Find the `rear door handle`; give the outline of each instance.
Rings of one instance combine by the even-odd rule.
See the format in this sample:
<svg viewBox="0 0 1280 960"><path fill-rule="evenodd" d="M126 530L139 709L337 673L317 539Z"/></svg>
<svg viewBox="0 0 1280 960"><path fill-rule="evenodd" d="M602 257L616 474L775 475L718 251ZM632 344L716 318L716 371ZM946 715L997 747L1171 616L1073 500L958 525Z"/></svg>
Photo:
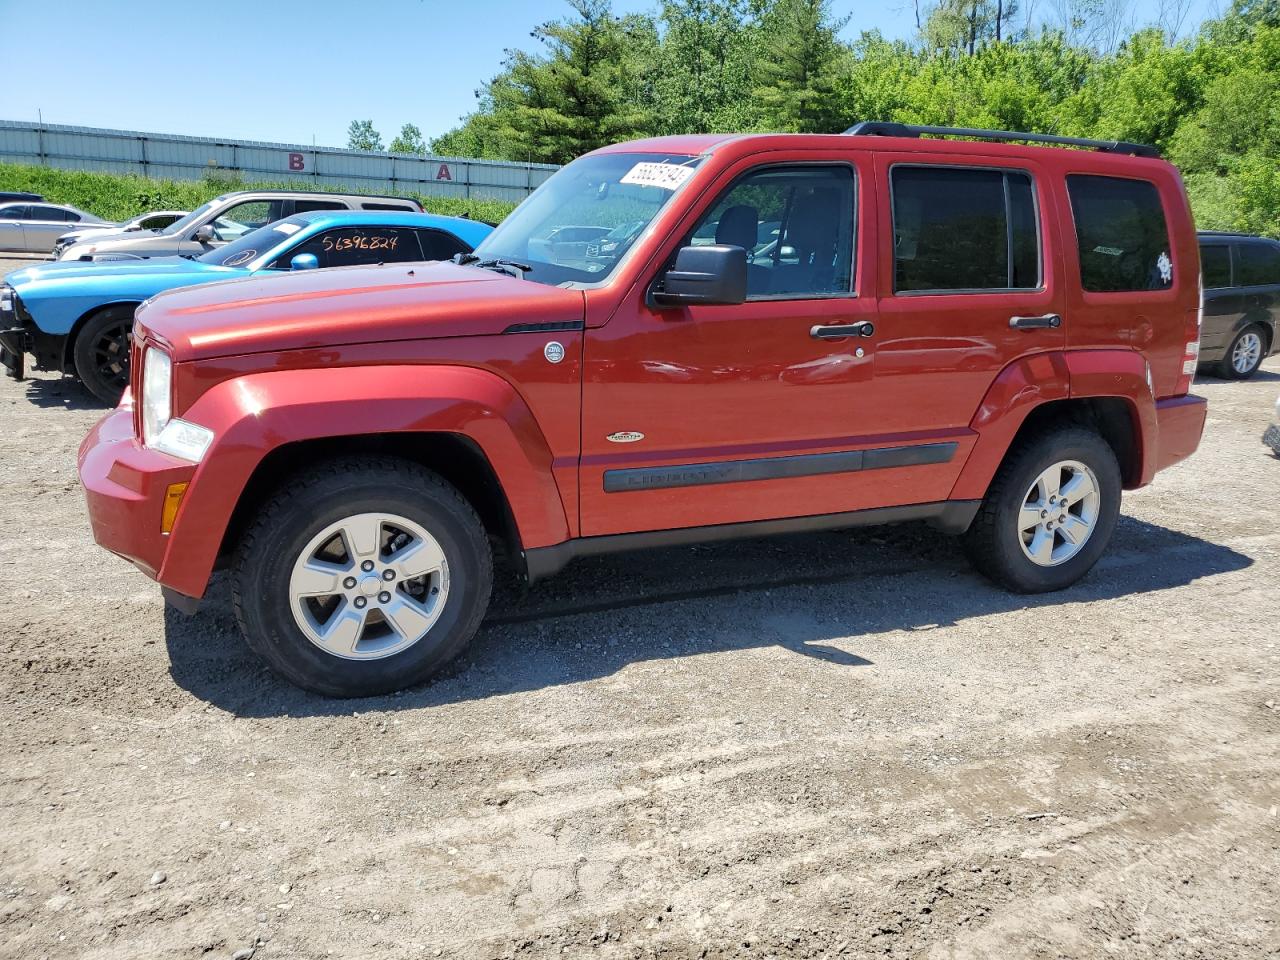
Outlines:
<svg viewBox="0 0 1280 960"><path fill-rule="evenodd" d="M875 331L874 323L868 321L860 321L848 324L815 325L810 328L810 337L817 339L841 339L854 336L869 337L873 335Z"/></svg>
<svg viewBox="0 0 1280 960"><path fill-rule="evenodd" d="M1040 316L1014 316L1009 319L1009 326L1014 329L1021 329L1026 330L1035 329L1058 328L1061 324L1061 317L1056 314L1047 314Z"/></svg>

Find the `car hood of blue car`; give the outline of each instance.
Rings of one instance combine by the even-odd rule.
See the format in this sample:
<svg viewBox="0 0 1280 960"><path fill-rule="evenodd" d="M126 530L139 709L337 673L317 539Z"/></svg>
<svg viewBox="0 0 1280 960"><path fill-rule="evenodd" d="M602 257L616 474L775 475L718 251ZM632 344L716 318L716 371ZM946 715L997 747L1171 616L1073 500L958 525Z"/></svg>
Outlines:
<svg viewBox="0 0 1280 960"><path fill-rule="evenodd" d="M169 289L214 281L235 279L251 275L246 268L221 266L179 257L168 257L134 261L64 262L36 265L9 273L5 278L38 328L47 334L66 334L87 311L117 303L139 303Z"/></svg>
<svg viewBox="0 0 1280 960"><path fill-rule="evenodd" d="M20 269L7 275L5 280L16 289L21 283L59 280L84 281L104 277L114 277L140 280L151 275L160 277L191 276L198 279L222 277L227 278L247 275L248 271L241 268L220 266L182 257L171 257L117 261L76 261L45 263Z"/></svg>

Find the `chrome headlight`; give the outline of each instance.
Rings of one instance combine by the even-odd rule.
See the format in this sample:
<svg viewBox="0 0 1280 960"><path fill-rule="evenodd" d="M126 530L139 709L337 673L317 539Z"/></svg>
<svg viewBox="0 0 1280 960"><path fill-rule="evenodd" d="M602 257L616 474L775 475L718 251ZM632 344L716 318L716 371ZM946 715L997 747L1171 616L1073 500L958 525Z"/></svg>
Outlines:
<svg viewBox="0 0 1280 960"><path fill-rule="evenodd" d="M157 347L149 347L144 354L143 364L141 408L143 440L146 445L167 454L196 463L200 463L215 434L207 428L172 416L172 363L168 353Z"/></svg>
<svg viewBox="0 0 1280 960"><path fill-rule="evenodd" d="M161 431L171 418L172 366L169 354L156 347L149 347L144 354L141 403L143 442L153 447Z"/></svg>

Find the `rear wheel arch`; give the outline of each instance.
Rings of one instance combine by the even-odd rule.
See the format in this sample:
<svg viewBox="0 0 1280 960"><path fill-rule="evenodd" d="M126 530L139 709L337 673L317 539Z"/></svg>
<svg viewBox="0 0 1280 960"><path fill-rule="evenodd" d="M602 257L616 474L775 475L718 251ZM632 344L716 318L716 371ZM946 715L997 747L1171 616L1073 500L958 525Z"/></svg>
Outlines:
<svg viewBox="0 0 1280 960"><path fill-rule="evenodd" d="M1064 426L1079 426L1097 433L1109 444L1120 467L1124 488L1132 488L1141 484L1142 460L1141 426L1137 411L1129 401L1122 397L1082 397L1046 402L1035 407L1024 420L1010 445L1010 449L1038 434Z"/></svg>

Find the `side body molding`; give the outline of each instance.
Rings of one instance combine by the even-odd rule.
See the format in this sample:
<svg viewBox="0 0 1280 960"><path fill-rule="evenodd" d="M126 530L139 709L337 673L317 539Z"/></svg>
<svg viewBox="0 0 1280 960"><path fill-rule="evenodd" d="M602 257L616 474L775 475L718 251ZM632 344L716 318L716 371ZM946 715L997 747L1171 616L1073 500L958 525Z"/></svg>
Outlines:
<svg viewBox="0 0 1280 960"><path fill-rule="evenodd" d="M159 579L193 598L202 596L217 557L222 534L249 479L265 455L285 444L308 440L379 433L416 432L451 433L470 438L484 454L506 492L522 544L526 549L561 542L570 537L564 506L553 475L553 455L529 407L509 383L497 375L478 368L452 365L384 365L343 368L340 373L324 368L266 372L226 380L211 388L180 416L213 429L216 438L195 474L174 525Z"/></svg>
<svg viewBox="0 0 1280 960"><path fill-rule="evenodd" d="M969 425L979 437L949 497L953 500L981 500L1020 427L1037 407L1055 401L1089 398L1116 398L1124 401L1133 421L1140 459L1139 482L1125 486L1140 486L1150 482L1155 470L1157 431L1155 402L1147 383L1146 364L1141 354L1130 350L1101 349L1052 352L1025 357L1010 364L996 377Z"/></svg>

